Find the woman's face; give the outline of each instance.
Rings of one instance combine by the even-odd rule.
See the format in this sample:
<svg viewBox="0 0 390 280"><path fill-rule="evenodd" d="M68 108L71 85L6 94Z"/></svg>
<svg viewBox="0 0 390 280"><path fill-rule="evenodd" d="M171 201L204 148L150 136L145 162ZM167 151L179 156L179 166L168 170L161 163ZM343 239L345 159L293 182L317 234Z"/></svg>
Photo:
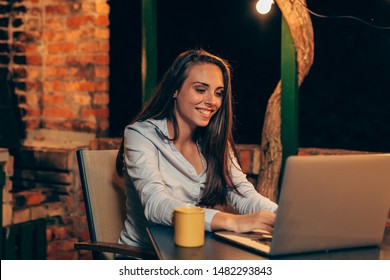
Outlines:
<svg viewBox="0 0 390 280"><path fill-rule="evenodd" d="M174 93L175 103L174 107L175 115L179 124L186 125L191 129L194 129L199 126L203 127L207 126L211 118L217 111L220 107L222 103L222 95L224 90L224 86L222 72L220 68L213 64L196 64L188 72L188 76L184 81L181 89Z"/></svg>

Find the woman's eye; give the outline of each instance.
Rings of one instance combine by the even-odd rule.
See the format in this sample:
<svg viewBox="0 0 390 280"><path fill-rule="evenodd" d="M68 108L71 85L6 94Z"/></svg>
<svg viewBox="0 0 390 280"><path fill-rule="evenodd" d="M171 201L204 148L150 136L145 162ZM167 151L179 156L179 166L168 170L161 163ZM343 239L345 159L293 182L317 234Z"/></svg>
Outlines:
<svg viewBox="0 0 390 280"><path fill-rule="evenodd" d="M205 91L205 89L199 88L195 88L195 89L197 92L204 93Z"/></svg>
<svg viewBox="0 0 390 280"><path fill-rule="evenodd" d="M220 97L223 95L223 92L215 92L216 95Z"/></svg>

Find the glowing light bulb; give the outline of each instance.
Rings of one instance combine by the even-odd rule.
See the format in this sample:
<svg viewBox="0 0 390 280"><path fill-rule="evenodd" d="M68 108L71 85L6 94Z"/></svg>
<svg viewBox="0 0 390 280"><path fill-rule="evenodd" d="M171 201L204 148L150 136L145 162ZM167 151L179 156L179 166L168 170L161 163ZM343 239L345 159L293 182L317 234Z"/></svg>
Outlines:
<svg viewBox="0 0 390 280"><path fill-rule="evenodd" d="M273 0L259 0L256 5L256 10L261 14L267 14L270 10L273 3Z"/></svg>

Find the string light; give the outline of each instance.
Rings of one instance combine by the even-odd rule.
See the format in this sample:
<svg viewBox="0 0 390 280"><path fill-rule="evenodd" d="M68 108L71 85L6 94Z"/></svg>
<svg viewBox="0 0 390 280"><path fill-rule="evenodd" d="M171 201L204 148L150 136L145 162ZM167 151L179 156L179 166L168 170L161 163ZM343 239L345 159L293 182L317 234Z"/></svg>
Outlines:
<svg viewBox="0 0 390 280"><path fill-rule="evenodd" d="M379 26L368 22L356 17L352 16L345 15L335 16L329 16L316 13L312 11L303 3L299 0L297 0L309 13L320 18L333 19L350 19L358 21L373 28L380 29L390 29L390 26Z"/></svg>
<svg viewBox="0 0 390 280"><path fill-rule="evenodd" d="M273 5L273 0L259 0L256 5L256 10L261 14L267 14L271 9L272 3Z"/></svg>
<svg viewBox="0 0 390 280"><path fill-rule="evenodd" d="M386 30L390 30L390 26L379 26L366 21L361 19L357 17L345 15L335 16L329 16L316 13L309 9L306 4L305 4L299 0L297 0L299 4L301 4L308 12L314 16L321 18L328 19L348 19L355 20L361 23L373 28ZM264 14L268 13L273 3L273 0L259 0L256 5L256 8L259 13Z"/></svg>

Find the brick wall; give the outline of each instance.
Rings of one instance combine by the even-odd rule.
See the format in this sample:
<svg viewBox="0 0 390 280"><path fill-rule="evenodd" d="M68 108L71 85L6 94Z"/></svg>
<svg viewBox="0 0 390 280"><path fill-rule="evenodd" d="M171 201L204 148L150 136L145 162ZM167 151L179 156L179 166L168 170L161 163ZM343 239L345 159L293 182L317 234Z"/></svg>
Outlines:
<svg viewBox="0 0 390 280"><path fill-rule="evenodd" d="M76 252L73 248L74 241L89 239L76 164L70 158L78 144L71 145L65 141L49 141L37 131L50 130L57 134L61 132L86 132L98 137L108 135L109 71L109 14L110 8L107 0L0 0L0 68L7 70L0 73L8 73L7 80L17 101L17 109L28 134L33 134L33 144L24 142L19 153L15 155L15 163L12 184L7 183L3 198L6 200L3 206L3 226L9 226L43 218L47 220L47 259L65 259L90 258L88 254ZM58 167L57 162L67 163L67 166Z"/></svg>
<svg viewBox="0 0 390 280"><path fill-rule="evenodd" d="M13 191L12 219L11 217L12 224L18 224L45 218L46 222L47 259L74 259L91 258L91 255L86 255L82 254L73 248L75 242L89 240L89 237L83 198L75 152L75 148L33 147L23 147L14 157Z"/></svg>
<svg viewBox="0 0 390 280"><path fill-rule="evenodd" d="M13 1L0 1L0 67L8 68L11 74L9 78L15 86L20 112L27 129L44 128L66 130L95 132L97 136L106 135L108 131L109 49L109 6L105 0L23 0Z"/></svg>
<svg viewBox="0 0 390 280"><path fill-rule="evenodd" d="M95 138L94 134L74 132L47 130L41 130L39 135L35 133L29 134L23 146L9 157L7 163L4 168L7 179L3 191L3 206L2 226L8 229L42 219L46 222L46 242L47 246L44 258L49 259L92 259L92 253L74 250L74 243L78 241L85 241L89 240L88 228L75 150L81 147L88 147L90 140ZM6 258L17 256L6 251ZM7 238L6 243L13 243L14 237Z"/></svg>

